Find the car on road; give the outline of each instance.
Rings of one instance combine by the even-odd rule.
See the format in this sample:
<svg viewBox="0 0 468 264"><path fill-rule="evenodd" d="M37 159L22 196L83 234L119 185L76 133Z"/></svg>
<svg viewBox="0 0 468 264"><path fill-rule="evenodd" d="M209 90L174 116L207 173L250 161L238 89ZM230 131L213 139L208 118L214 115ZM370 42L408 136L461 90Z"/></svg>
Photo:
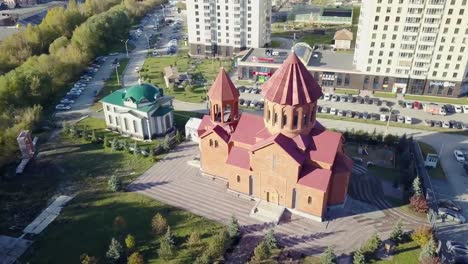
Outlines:
<svg viewBox="0 0 468 264"><path fill-rule="evenodd" d="M439 199L437 202L438 207L440 207L450 209L457 212L461 212L461 207L456 204L452 201L447 199Z"/></svg>
<svg viewBox="0 0 468 264"><path fill-rule="evenodd" d="M364 103L364 99L360 96L357 96L356 98L356 102L360 104L363 104Z"/></svg>
<svg viewBox="0 0 468 264"><path fill-rule="evenodd" d="M463 113L463 107L459 105L455 105L454 108L455 108L455 112L458 113Z"/></svg>
<svg viewBox="0 0 468 264"><path fill-rule="evenodd" d="M442 123L442 127L445 128L450 128L450 122L448 121L443 121Z"/></svg>
<svg viewBox="0 0 468 264"><path fill-rule="evenodd" d="M321 109L321 113L328 113L329 109L328 107L324 107Z"/></svg>
<svg viewBox="0 0 468 264"><path fill-rule="evenodd" d="M397 122L400 123L404 123L404 119L405 121L404 116L400 115L399 115L397 118Z"/></svg>
<svg viewBox="0 0 468 264"><path fill-rule="evenodd" d="M56 105L55 109L58 110L70 110L71 108L71 106L63 104L60 104Z"/></svg>
<svg viewBox="0 0 468 264"><path fill-rule="evenodd" d="M338 99L338 95L333 94L331 98L331 101L336 102L337 102L339 98Z"/></svg>
<svg viewBox="0 0 468 264"><path fill-rule="evenodd" d="M439 208L438 210L438 214L444 219L446 219L451 220L460 224L466 223L465 222L465 217L460 214L452 210L445 208Z"/></svg>
<svg viewBox="0 0 468 264"><path fill-rule="evenodd" d="M449 113L455 113L455 109L453 105L447 104L442 107L445 108L446 112Z"/></svg>
<svg viewBox="0 0 468 264"><path fill-rule="evenodd" d="M375 121L378 120L380 119L378 118L380 118L378 114L374 113L373 112L370 116L370 119Z"/></svg>
<svg viewBox="0 0 468 264"><path fill-rule="evenodd" d="M338 116L344 117L346 113L344 110L338 110Z"/></svg>
<svg viewBox="0 0 468 264"><path fill-rule="evenodd" d="M379 104L380 106L381 102L379 99L375 98L373 100L373 104L378 106Z"/></svg>
<svg viewBox="0 0 468 264"><path fill-rule="evenodd" d="M362 114L359 112L354 112L354 118L358 119L362 118Z"/></svg>
<svg viewBox="0 0 468 264"><path fill-rule="evenodd" d="M331 95L327 93L324 95L324 100L326 101L330 101L331 97Z"/></svg>
<svg viewBox="0 0 468 264"><path fill-rule="evenodd" d="M160 55L159 52L155 51L153 51L152 54L154 56L159 56Z"/></svg>
<svg viewBox="0 0 468 264"><path fill-rule="evenodd" d="M465 162L465 157L462 151L458 150L454 150L454 155L457 161L460 162Z"/></svg>
<svg viewBox="0 0 468 264"><path fill-rule="evenodd" d="M351 118L353 117L353 112L351 110L347 110L349 111L346 111L346 117Z"/></svg>
<svg viewBox="0 0 468 264"><path fill-rule="evenodd" d="M252 107L256 107L256 106L258 102L257 100L252 100L249 106Z"/></svg>
<svg viewBox="0 0 468 264"><path fill-rule="evenodd" d="M335 108L331 108L330 111L331 116L332 115L336 115L337 113L337 109Z"/></svg>
<svg viewBox="0 0 468 264"><path fill-rule="evenodd" d="M252 100L245 100L243 106L249 106L251 101Z"/></svg>
<svg viewBox="0 0 468 264"><path fill-rule="evenodd" d="M63 98L60 102L62 104L71 104L75 103L75 101L71 99L67 98Z"/></svg>
<svg viewBox="0 0 468 264"><path fill-rule="evenodd" d="M424 121L425 126L429 126L430 127L434 126L434 121L432 120L427 119L425 120Z"/></svg>
<svg viewBox="0 0 468 264"><path fill-rule="evenodd" d="M347 102L348 99L347 96L342 95L342 96L339 97L339 101L342 102Z"/></svg>
<svg viewBox="0 0 468 264"><path fill-rule="evenodd" d="M406 116L405 119L405 123L408 124L412 124L413 122L413 121L412 117Z"/></svg>
<svg viewBox="0 0 468 264"><path fill-rule="evenodd" d="M405 102L405 107L407 108L411 108L409 109L413 108L413 102Z"/></svg>

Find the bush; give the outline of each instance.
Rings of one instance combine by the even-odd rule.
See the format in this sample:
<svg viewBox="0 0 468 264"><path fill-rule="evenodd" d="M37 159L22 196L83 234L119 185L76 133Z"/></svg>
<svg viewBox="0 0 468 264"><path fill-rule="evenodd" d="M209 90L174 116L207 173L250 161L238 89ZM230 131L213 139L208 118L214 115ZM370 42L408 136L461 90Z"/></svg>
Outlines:
<svg viewBox="0 0 468 264"><path fill-rule="evenodd" d="M414 196L415 195L422 195L421 181L420 180L419 176L416 176L414 180L412 185L413 189Z"/></svg>
<svg viewBox="0 0 468 264"><path fill-rule="evenodd" d="M106 256L111 263L116 263L121 259L123 251L122 245L114 238L112 238L111 243L107 252L106 251Z"/></svg>
<svg viewBox="0 0 468 264"><path fill-rule="evenodd" d="M158 235L162 234L166 231L168 227L167 220L159 213L158 213L152 218L151 227L153 232Z"/></svg>
<svg viewBox="0 0 468 264"><path fill-rule="evenodd" d="M381 242L381 240L376 232L366 241L366 242L362 248L362 252L366 255L370 257L374 255L374 254L380 246Z"/></svg>
<svg viewBox="0 0 468 264"><path fill-rule="evenodd" d="M418 245L422 247L423 246L432 238L432 231L430 227L424 226L420 226L416 228L416 229L412 234L411 236L412 240L416 242Z"/></svg>
<svg viewBox="0 0 468 264"><path fill-rule="evenodd" d="M267 259L270 258L271 254L271 252L268 245L264 242L266 241L263 241L259 243L254 250L254 260L259 262Z"/></svg>
<svg viewBox="0 0 468 264"><path fill-rule="evenodd" d="M193 231L187 241L187 245L191 248L200 244L201 240L201 238L199 232L195 231L194 232Z"/></svg>
<svg viewBox="0 0 468 264"><path fill-rule="evenodd" d="M265 243L266 243L270 250L276 249L277 247L277 243L276 239L274 235L274 229L272 228L267 231L267 232L264 239Z"/></svg>
<svg viewBox="0 0 468 264"><path fill-rule="evenodd" d="M82 254L80 257L81 264L97 264L98 262L97 258L93 256L90 256L86 254Z"/></svg>
<svg viewBox="0 0 468 264"><path fill-rule="evenodd" d="M410 206L413 211L420 213L427 213L429 207L426 200L423 195L415 195L410 198Z"/></svg>
<svg viewBox="0 0 468 264"><path fill-rule="evenodd" d="M423 259L428 259L432 258L436 256L436 247L437 247L433 238L431 237L427 243L422 247L422 251L420 252L419 259L422 262Z"/></svg>
<svg viewBox="0 0 468 264"><path fill-rule="evenodd" d="M390 235L390 239L397 244L401 241L402 241L403 236L403 232L402 223L400 219L395 225Z"/></svg>
<svg viewBox="0 0 468 264"><path fill-rule="evenodd" d="M230 244L229 235L227 231L223 229L212 239L208 249L209 251L209 255L213 258L218 258L224 255L225 252L227 248L229 248Z"/></svg>
<svg viewBox="0 0 468 264"><path fill-rule="evenodd" d="M354 253L353 258L353 264L366 264L365 257L361 250L362 249L359 249Z"/></svg>
<svg viewBox="0 0 468 264"><path fill-rule="evenodd" d="M336 263L336 256L332 247L328 247L325 251L321 256L320 259L320 263L323 264L332 264Z"/></svg>
<svg viewBox="0 0 468 264"><path fill-rule="evenodd" d="M239 237L240 233L238 220L236 219L234 215L233 214L227 228L227 232L229 233L229 237L234 240L237 240Z"/></svg>
<svg viewBox="0 0 468 264"><path fill-rule="evenodd" d="M122 182L119 176L112 175L108 182L108 188L113 192L117 192L121 190L122 188Z"/></svg>
<svg viewBox="0 0 468 264"><path fill-rule="evenodd" d="M133 235L129 234L128 234L125 239L125 243L126 247L129 252L133 252L135 250L136 244L135 237Z"/></svg>
<svg viewBox="0 0 468 264"><path fill-rule="evenodd" d="M169 260L173 258L175 254L175 249L173 240L172 235L170 231L170 227L168 227L165 236L161 239L160 246L158 253L161 258L165 260Z"/></svg>
<svg viewBox="0 0 468 264"><path fill-rule="evenodd" d="M136 252L135 252L131 254L128 258L127 264L144 264L144 260L140 253Z"/></svg>

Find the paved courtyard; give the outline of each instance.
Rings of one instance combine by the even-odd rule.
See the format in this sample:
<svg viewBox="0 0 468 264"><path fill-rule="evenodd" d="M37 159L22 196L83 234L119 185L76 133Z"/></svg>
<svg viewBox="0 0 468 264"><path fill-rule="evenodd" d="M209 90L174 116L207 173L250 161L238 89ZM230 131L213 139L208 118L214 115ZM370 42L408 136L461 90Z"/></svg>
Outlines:
<svg viewBox="0 0 468 264"><path fill-rule="evenodd" d="M184 142L177 147L130 185L127 190L137 192L168 204L175 206L216 221L227 223L233 213L237 218L242 226L243 236L240 246L236 248L230 263L244 263L257 243L270 226L249 217L249 213L255 202L227 191L225 181L202 176L198 168L187 165L187 161L192 160L198 153L198 145L192 142ZM334 246L336 252L345 256L357 248L375 231L379 232L382 237L387 237L396 220L402 217L406 228L412 228L421 222L411 218L407 218L394 209L386 209L380 212L379 207L356 201L350 198L345 210L341 209L330 212L330 221L325 221L321 223L295 215L285 214L280 222L275 228L275 232L281 245L290 252L311 255L320 254L328 246ZM372 193L366 198L373 199ZM372 188L371 184L364 188Z"/></svg>

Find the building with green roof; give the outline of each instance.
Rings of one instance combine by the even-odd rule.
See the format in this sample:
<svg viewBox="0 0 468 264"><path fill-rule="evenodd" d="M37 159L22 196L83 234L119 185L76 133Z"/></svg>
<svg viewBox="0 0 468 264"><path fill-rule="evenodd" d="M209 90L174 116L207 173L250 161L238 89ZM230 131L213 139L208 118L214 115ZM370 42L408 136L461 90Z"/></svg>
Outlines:
<svg viewBox="0 0 468 264"><path fill-rule="evenodd" d="M107 128L125 135L140 139L151 139L158 136L162 136L172 131L174 127L173 109L172 102L173 98L169 96L165 96L162 89L147 83L139 84L120 90L116 91L105 97L100 101L103 105L104 112Z"/></svg>

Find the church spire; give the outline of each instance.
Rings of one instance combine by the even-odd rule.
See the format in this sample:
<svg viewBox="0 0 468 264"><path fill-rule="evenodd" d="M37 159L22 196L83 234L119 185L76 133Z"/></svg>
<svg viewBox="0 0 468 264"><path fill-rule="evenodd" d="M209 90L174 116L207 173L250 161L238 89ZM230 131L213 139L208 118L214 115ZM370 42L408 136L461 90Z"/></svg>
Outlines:
<svg viewBox="0 0 468 264"><path fill-rule="evenodd" d="M238 110L238 105L239 93L235 86L232 82L230 78L223 68L221 68L207 95L208 95L210 104L210 114L212 122L217 122L223 124L230 124L238 121L239 117Z"/></svg>

